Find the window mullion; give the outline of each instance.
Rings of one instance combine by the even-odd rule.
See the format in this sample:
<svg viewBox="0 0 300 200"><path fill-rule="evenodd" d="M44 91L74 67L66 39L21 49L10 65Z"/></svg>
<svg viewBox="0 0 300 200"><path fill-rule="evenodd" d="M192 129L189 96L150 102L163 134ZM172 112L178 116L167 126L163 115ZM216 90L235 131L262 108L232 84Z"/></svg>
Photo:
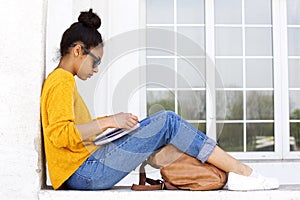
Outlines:
<svg viewBox="0 0 300 200"><path fill-rule="evenodd" d="M284 2L280 0L273 0L272 2L273 40L273 54L274 56L273 61L273 65L274 73L273 71L274 79L274 119L275 153L281 158L288 153L289 149L289 128L288 121L289 117L288 110L288 77L287 70L288 72L287 53L287 33L284 27L286 27L286 6L281 4Z"/></svg>
<svg viewBox="0 0 300 200"><path fill-rule="evenodd" d="M208 136L216 140L217 139L216 122L216 104L215 77L215 39L214 16L214 1L210 0L206 0L205 3L205 38L206 60L206 132Z"/></svg>

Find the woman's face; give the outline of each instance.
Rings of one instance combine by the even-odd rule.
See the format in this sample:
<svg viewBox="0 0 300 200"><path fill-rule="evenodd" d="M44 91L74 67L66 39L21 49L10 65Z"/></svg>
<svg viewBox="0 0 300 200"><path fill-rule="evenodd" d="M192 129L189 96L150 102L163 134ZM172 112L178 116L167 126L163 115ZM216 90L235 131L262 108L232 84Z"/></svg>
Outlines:
<svg viewBox="0 0 300 200"><path fill-rule="evenodd" d="M92 76L93 76L93 74L98 72L98 67L100 67L96 64L99 64L103 55L103 48L101 44L97 46L96 47L89 50L85 49L82 50L86 52L82 58L82 62L80 64L79 62L79 67L76 74L81 80L86 80Z"/></svg>

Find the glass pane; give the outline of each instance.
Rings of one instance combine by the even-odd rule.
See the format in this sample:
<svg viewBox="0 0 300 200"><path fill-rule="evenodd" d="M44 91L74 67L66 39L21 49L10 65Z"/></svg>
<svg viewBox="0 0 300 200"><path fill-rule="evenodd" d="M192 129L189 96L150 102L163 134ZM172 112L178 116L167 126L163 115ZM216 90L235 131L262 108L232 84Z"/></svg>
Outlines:
<svg viewBox="0 0 300 200"><path fill-rule="evenodd" d="M203 133L206 134L206 123L191 123L192 125Z"/></svg>
<svg viewBox="0 0 300 200"><path fill-rule="evenodd" d="M287 3L287 20L289 25L300 25L300 19L299 15L300 11L300 1L298 0L288 0Z"/></svg>
<svg viewBox="0 0 300 200"><path fill-rule="evenodd" d="M271 8L272 8L271 4L271 0L245 0L245 23L248 24L271 24Z"/></svg>
<svg viewBox="0 0 300 200"><path fill-rule="evenodd" d="M243 86L243 64L242 59L216 59L216 71L217 69L216 76L216 87L221 88L242 88Z"/></svg>
<svg viewBox="0 0 300 200"><path fill-rule="evenodd" d="M288 63L289 73L289 87L292 88L300 88L300 59L289 59L289 65Z"/></svg>
<svg viewBox="0 0 300 200"><path fill-rule="evenodd" d="M239 120L243 119L243 92L237 91L217 91L216 94L216 112L217 120Z"/></svg>
<svg viewBox="0 0 300 200"><path fill-rule="evenodd" d="M205 15L204 6L204 0L177 0L177 21L178 23L197 24L204 24L204 13Z"/></svg>
<svg viewBox="0 0 300 200"><path fill-rule="evenodd" d="M231 152L242 152L243 150L243 139L244 141L243 132L243 124L228 124L230 123L221 124L217 123L217 140L218 144L223 150Z"/></svg>
<svg viewBox="0 0 300 200"><path fill-rule="evenodd" d="M300 151L300 123L290 123L290 134L291 132L290 139L290 151Z"/></svg>
<svg viewBox="0 0 300 200"><path fill-rule="evenodd" d="M148 116L162 110L168 110L175 111L175 97L174 92L170 91L147 91L147 114Z"/></svg>
<svg viewBox="0 0 300 200"><path fill-rule="evenodd" d="M165 23L169 24L174 22L174 9L173 0L162 0L164 1L158 0L147 0L147 5L146 3L147 9L147 23L150 24L165 24Z"/></svg>
<svg viewBox="0 0 300 200"><path fill-rule="evenodd" d="M174 61L173 59L161 58L148 58L147 61L146 76L148 86L146 87L151 88L153 87L158 88L174 88L175 86L175 72Z"/></svg>
<svg viewBox="0 0 300 200"><path fill-rule="evenodd" d="M204 41L205 37L204 28L202 27L178 27L178 32L179 34L177 38L177 53L182 56L182 55L187 56L204 56L205 54L205 48Z"/></svg>
<svg viewBox="0 0 300 200"><path fill-rule="evenodd" d="M184 119L189 120L205 120L206 118L206 109L205 111L206 105L206 98L205 91L178 91L178 112Z"/></svg>
<svg viewBox="0 0 300 200"><path fill-rule="evenodd" d="M272 123L252 123L246 125L247 135L247 151L274 151L274 124Z"/></svg>
<svg viewBox="0 0 300 200"><path fill-rule="evenodd" d="M242 22L242 1L240 0L225 0L227 1L221 0L215 0L215 23L218 24L241 24Z"/></svg>
<svg viewBox="0 0 300 200"><path fill-rule="evenodd" d="M272 29L270 28L246 28L245 31L245 44L246 56L272 56Z"/></svg>
<svg viewBox="0 0 300 200"><path fill-rule="evenodd" d="M295 119L299 120L300 118L300 91L290 91L289 100L290 119Z"/></svg>
<svg viewBox="0 0 300 200"><path fill-rule="evenodd" d="M199 59L193 58L195 59L178 59L178 86L180 88L204 88L205 86L205 79L206 75L205 68L205 59Z"/></svg>
<svg viewBox="0 0 300 200"><path fill-rule="evenodd" d="M288 28L288 55L291 56L300 56L300 28Z"/></svg>
<svg viewBox="0 0 300 200"><path fill-rule="evenodd" d="M273 88L273 64L272 59L249 59L247 60L246 61L246 87L251 88Z"/></svg>
<svg viewBox="0 0 300 200"><path fill-rule="evenodd" d="M273 95L273 91L250 91L252 92L247 92L247 106L246 110L247 114L247 119L250 120L273 120L274 118L274 106Z"/></svg>
<svg viewBox="0 0 300 200"><path fill-rule="evenodd" d="M174 44L175 37L173 36L175 35L174 30L172 27L161 27L157 28L149 27L147 29L147 55L150 56L172 55L173 55L175 51Z"/></svg>
<svg viewBox="0 0 300 200"><path fill-rule="evenodd" d="M216 56L242 56L242 29L240 28L231 28L217 27L216 30Z"/></svg>

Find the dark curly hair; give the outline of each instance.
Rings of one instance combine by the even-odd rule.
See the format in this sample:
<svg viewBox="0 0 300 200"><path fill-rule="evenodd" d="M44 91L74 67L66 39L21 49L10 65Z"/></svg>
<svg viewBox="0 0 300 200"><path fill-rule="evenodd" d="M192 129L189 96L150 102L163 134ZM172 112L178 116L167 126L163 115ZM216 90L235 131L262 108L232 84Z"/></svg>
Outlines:
<svg viewBox="0 0 300 200"><path fill-rule="evenodd" d="M69 53L69 48L73 43L77 41L81 41L87 49L91 48L103 43L101 33L96 29L100 28L101 24L101 20L99 16L90 9L88 12L81 12L80 16L78 18L78 22L73 23L63 34L62 39L60 45L60 55L63 56Z"/></svg>

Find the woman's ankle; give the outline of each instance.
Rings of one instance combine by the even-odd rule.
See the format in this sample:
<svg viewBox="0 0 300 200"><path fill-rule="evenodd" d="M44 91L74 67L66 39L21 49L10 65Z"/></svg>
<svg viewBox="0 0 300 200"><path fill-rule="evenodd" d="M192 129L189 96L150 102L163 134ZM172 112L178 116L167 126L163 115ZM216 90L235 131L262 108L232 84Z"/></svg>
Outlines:
<svg viewBox="0 0 300 200"><path fill-rule="evenodd" d="M239 167L238 166L235 173L239 174L240 175L247 176L251 176L251 175L253 171L253 169L246 165L242 163L241 164Z"/></svg>

